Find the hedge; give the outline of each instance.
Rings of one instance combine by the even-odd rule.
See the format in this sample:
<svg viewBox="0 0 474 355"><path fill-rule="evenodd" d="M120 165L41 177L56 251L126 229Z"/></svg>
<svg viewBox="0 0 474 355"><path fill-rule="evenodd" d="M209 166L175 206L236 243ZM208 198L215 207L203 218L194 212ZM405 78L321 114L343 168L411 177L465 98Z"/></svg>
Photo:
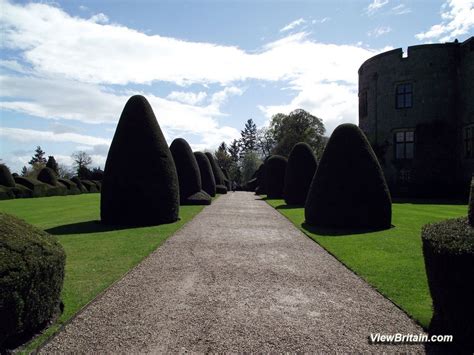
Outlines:
<svg viewBox="0 0 474 355"><path fill-rule="evenodd" d="M433 317L430 324L429 334L449 334L453 335L454 342L451 346L458 351L474 352L474 346L474 301L474 285L472 273L474 269L474 230L466 217L463 217L427 225L422 228L423 251L430 292L433 300Z"/></svg>
<svg viewBox="0 0 474 355"><path fill-rule="evenodd" d="M40 170L36 179L44 183L46 183L50 185L57 186L58 184L58 180L56 174L51 168L45 167Z"/></svg>
<svg viewBox="0 0 474 355"><path fill-rule="evenodd" d="M179 184L180 204L185 205L191 204L194 205L198 204L207 205L211 204L211 197L206 192L202 191L202 187L200 169L190 146L184 138L176 138L169 147L177 170Z"/></svg>
<svg viewBox="0 0 474 355"><path fill-rule="evenodd" d="M282 198L283 194L285 174L287 162L287 160L285 157L278 155L273 155L266 161L265 176L266 187L267 197L273 199L278 198Z"/></svg>
<svg viewBox="0 0 474 355"><path fill-rule="evenodd" d="M86 193L88 192L87 188L83 185L80 179L76 176L76 177L71 178L71 181L76 184L77 188L79 189L81 193Z"/></svg>
<svg viewBox="0 0 474 355"><path fill-rule="evenodd" d="M68 195L76 195L81 193L81 191L77 185L76 183L71 180L62 178L59 178L58 181L64 185L65 187L66 185Z"/></svg>
<svg viewBox="0 0 474 355"><path fill-rule="evenodd" d="M30 225L25 222L7 214L0 213L0 350L8 347L22 336L33 333L41 328L53 317L59 313L60 307L60 295L64 277L65 257L65 252L55 237Z"/></svg>
<svg viewBox="0 0 474 355"><path fill-rule="evenodd" d="M43 197L48 196L48 194L49 186L46 184L41 182L36 179L32 178L22 177L19 176L14 178L17 185L21 185L25 187L30 190L31 190L31 197Z"/></svg>
<svg viewBox="0 0 474 355"><path fill-rule="evenodd" d="M179 217L179 187L176 169L171 153L151 107L148 102L143 96L135 95L129 99L123 110L107 156L101 193L101 218L103 223L110 224L143 226L175 222ZM148 169L135 169L137 165Z"/></svg>
<svg viewBox="0 0 474 355"><path fill-rule="evenodd" d="M213 156L210 152L204 152L207 157L211 165L215 180L216 184L216 192L221 194L225 194L227 193L227 189L225 181L225 177L223 173L215 160Z"/></svg>
<svg viewBox="0 0 474 355"><path fill-rule="evenodd" d="M285 173L285 182L283 195L286 203L290 205L304 205L306 200L307 195L317 167L317 159L311 147L307 143L302 142L295 144L295 145L290 153Z"/></svg>
<svg viewBox="0 0 474 355"><path fill-rule="evenodd" d="M199 167L201 177L202 187L203 190L213 198L216 194L216 184L214 176L211 165L208 158L204 153L200 152L194 152L194 155Z"/></svg>
<svg viewBox="0 0 474 355"><path fill-rule="evenodd" d="M6 165L2 164L0 164L0 185L7 187L15 187L15 181L9 169Z"/></svg>
<svg viewBox="0 0 474 355"><path fill-rule="evenodd" d="M254 192L258 195L265 195L266 193L266 184L265 179L266 165L266 161L264 161L264 163L260 165L256 172L257 183L257 187Z"/></svg>
<svg viewBox="0 0 474 355"><path fill-rule="evenodd" d="M363 229L367 230L391 228L391 197L381 168L376 156L363 132L355 124L342 124L335 129L328 142L311 185L305 205L305 215L306 223L318 227L336 229Z"/></svg>

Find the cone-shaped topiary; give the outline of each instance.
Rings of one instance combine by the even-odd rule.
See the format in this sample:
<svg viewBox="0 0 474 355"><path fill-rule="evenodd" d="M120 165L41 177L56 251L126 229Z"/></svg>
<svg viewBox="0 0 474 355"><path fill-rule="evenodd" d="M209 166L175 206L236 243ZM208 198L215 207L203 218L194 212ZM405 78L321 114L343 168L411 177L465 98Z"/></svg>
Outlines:
<svg viewBox="0 0 474 355"><path fill-rule="evenodd" d="M184 138L176 138L169 147L175 164L178 176L179 183L180 205L207 205L211 203L211 197L206 192L202 191L202 187L200 170L191 148Z"/></svg>
<svg viewBox="0 0 474 355"><path fill-rule="evenodd" d="M126 104L121 115L106 161L101 193L101 221L108 224L135 225L154 225L173 222L178 220L179 206L179 190L177 173L170 151L150 105L143 96L137 95L131 97ZM147 167L147 169L135 169L131 166L131 162L136 166Z"/></svg>
<svg viewBox="0 0 474 355"><path fill-rule="evenodd" d="M254 192L258 195L265 195L266 193L266 184L265 179L266 163L265 165L267 159L266 159L263 164L260 165L256 172L257 183L257 187Z"/></svg>
<svg viewBox="0 0 474 355"><path fill-rule="evenodd" d="M311 185L306 202L305 209L306 223L318 227L344 229L383 229L391 227L391 197L382 171L376 156L362 131L355 124L342 124L335 129L328 142Z"/></svg>
<svg viewBox="0 0 474 355"><path fill-rule="evenodd" d="M9 169L6 165L2 164L0 164L0 185L7 187L15 187L15 181Z"/></svg>
<svg viewBox="0 0 474 355"><path fill-rule="evenodd" d="M208 152L205 153L211 165L215 180L216 184L216 192L222 194L226 194L227 192L227 188L225 182L225 177L223 173L214 158L212 154Z"/></svg>
<svg viewBox="0 0 474 355"><path fill-rule="evenodd" d="M194 152L194 155L199 167L201 177L202 187L203 190L213 198L216 194L216 184L214 176L211 165L208 158L204 153L200 152Z"/></svg>
<svg viewBox="0 0 474 355"><path fill-rule="evenodd" d="M470 192L469 201L468 218L469 224L474 227L474 178L471 179Z"/></svg>
<svg viewBox="0 0 474 355"><path fill-rule="evenodd" d="M8 347L7 342L13 342L23 335L31 334L43 326L60 311L60 297L64 276L65 261L66 255L57 238L15 217L0 213L0 350Z"/></svg>
<svg viewBox="0 0 474 355"><path fill-rule="evenodd" d="M295 144L289 156L285 174L284 197L286 203L290 205L304 205L305 203L309 188L314 176L317 166L317 161L314 153L310 146L307 143L302 142Z"/></svg>
<svg viewBox="0 0 474 355"><path fill-rule="evenodd" d="M267 197L273 199L278 198L282 198L283 194L285 174L287 162L287 160L285 157L278 155L272 155L266 162L265 177Z"/></svg>
<svg viewBox="0 0 474 355"><path fill-rule="evenodd" d="M40 182L46 183L53 186L57 186L58 184L58 180L56 174L52 169L48 167L43 167L39 172L37 178Z"/></svg>

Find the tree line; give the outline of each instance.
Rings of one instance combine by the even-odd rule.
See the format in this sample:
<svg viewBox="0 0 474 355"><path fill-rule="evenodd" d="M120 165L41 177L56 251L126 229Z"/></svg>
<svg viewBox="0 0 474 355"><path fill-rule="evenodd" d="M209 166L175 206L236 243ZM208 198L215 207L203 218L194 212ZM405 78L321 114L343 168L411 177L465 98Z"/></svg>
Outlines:
<svg viewBox="0 0 474 355"><path fill-rule="evenodd" d="M258 129L256 125L252 119L248 119L242 131L240 139L234 139L231 143L222 142L214 154L220 166L228 171L230 179L239 184L244 184L250 180L260 164L267 158L272 155L280 155L288 157L294 145L299 142L304 142L308 143L315 153L317 157L320 157L324 149L327 139L325 136L326 129L321 119L302 109L298 109L289 113L288 115L280 113L276 114L271 118L269 126Z"/></svg>

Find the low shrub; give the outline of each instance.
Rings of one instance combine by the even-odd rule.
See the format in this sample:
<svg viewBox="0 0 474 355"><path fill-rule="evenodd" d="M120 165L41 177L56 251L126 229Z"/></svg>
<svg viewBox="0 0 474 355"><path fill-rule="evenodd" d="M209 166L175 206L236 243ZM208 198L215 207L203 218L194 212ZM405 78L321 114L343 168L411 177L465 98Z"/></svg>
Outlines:
<svg viewBox="0 0 474 355"><path fill-rule="evenodd" d="M100 192L97 186L93 181L89 180L81 180L81 182L85 187L89 193L96 193Z"/></svg>
<svg viewBox="0 0 474 355"><path fill-rule="evenodd" d="M284 196L285 202L290 205L304 205L306 200L307 195L317 167L317 161L314 153L310 146L307 143L301 142L295 145L290 153L285 173Z"/></svg>
<svg viewBox="0 0 474 355"><path fill-rule="evenodd" d="M202 189L213 198L216 194L216 184L214 176L211 165L208 158L204 153L200 152L194 152L194 155L199 167L201 177Z"/></svg>
<svg viewBox="0 0 474 355"><path fill-rule="evenodd" d="M48 196L49 185L48 185L37 180L38 179L23 177L14 177L15 181L17 185L21 185L25 187L31 191L31 197L43 197Z"/></svg>
<svg viewBox="0 0 474 355"><path fill-rule="evenodd" d="M283 194L285 174L287 162L287 160L285 157L277 155L273 155L266 161L265 166L266 164L265 174L266 190L268 198L274 199L277 198L282 198Z"/></svg>
<svg viewBox="0 0 474 355"><path fill-rule="evenodd" d="M72 180L61 178L59 178L58 181L64 185L67 189L67 194L70 195L76 195L81 193L81 191L76 184Z"/></svg>
<svg viewBox="0 0 474 355"><path fill-rule="evenodd" d="M7 187L15 187L15 181L9 169L6 165L2 164L0 164L0 185Z"/></svg>
<svg viewBox="0 0 474 355"><path fill-rule="evenodd" d="M430 292L433 300L433 317L431 321L429 332L433 334L452 334L454 342L452 345L455 349L472 353L474 349L474 301L474 284L472 280L472 273L474 269L474 228L469 225L468 218L464 217L423 226L421 235L423 246L423 251Z"/></svg>
<svg viewBox="0 0 474 355"><path fill-rule="evenodd" d="M45 167L40 170L36 179L44 183L54 186L58 186L58 181L56 173L50 168L46 167Z"/></svg>
<svg viewBox="0 0 474 355"><path fill-rule="evenodd" d="M79 189L81 193L87 193L88 191L86 187L82 184L81 180L77 177L73 177L71 180L72 182L76 184L77 188Z"/></svg>
<svg viewBox="0 0 474 355"><path fill-rule="evenodd" d="M25 222L7 214L0 213L0 349L9 347L9 343L14 342L23 335L34 332L42 327L58 313L60 308L60 295L64 277L65 259L65 252L55 237L30 225Z"/></svg>
<svg viewBox="0 0 474 355"><path fill-rule="evenodd" d="M0 200L14 199L16 197L14 192L14 188L0 185Z"/></svg>

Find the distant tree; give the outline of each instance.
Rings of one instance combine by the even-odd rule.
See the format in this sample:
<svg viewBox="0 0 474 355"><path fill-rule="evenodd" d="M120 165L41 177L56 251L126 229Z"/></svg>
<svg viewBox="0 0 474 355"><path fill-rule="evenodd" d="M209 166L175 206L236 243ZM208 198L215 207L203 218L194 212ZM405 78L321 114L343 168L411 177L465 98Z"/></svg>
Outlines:
<svg viewBox="0 0 474 355"><path fill-rule="evenodd" d="M222 168L228 170L231 164L231 157L228 152L226 143L222 142L217 149L214 154L216 158L218 165Z"/></svg>
<svg viewBox="0 0 474 355"><path fill-rule="evenodd" d="M93 180L103 180L104 171L100 167L96 167L91 170L91 177L89 177Z"/></svg>
<svg viewBox="0 0 474 355"><path fill-rule="evenodd" d="M71 179L74 175L73 171L67 166L63 164L58 164L58 175L60 178L67 179Z"/></svg>
<svg viewBox="0 0 474 355"><path fill-rule="evenodd" d="M239 161L239 155L240 151L239 142L238 140L234 139L228 148L228 150L232 163L236 164L237 165Z"/></svg>
<svg viewBox="0 0 474 355"><path fill-rule="evenodd" d="M37 146L36 150L35 148L35 153L29 162L29 163L32 167L33 171L37 172L38 171L42 169L46 165L47 161L45 157L45 153L41 148L40 146Z"/></svg>
<svg viewBox="0 0 474 355"><path fill-rule="evenodd" d="M243 157L242 164L242 183L246 183L253 178L252 177L258 168L261 163L261 161L255 151L250 151Z"/></svg>
<svg viewBox="0 0 474 355"><path fill-rule="evenodd" d="M264 159L270 156L272 151L275 146L275 141L273 137L272 132L268 127L264 127L262 128L257 130L257 150L261 158Z"/></svg>
<svg viewBox="0 0 474 355"><path fill-rule="evenodd" d="M254 152L257 147L257 128L255 124L252 119L248 119L246 123L244 129L241 131L240 146L241 155L243 156L250 152Z"/></svg>
<svg viewBox="0 0 474 355"><path fill-rule="evenodd" d="M21 170L21 176L26 177L29 173L28 168L25 166L23 166Z"/></svg>
<svg viewBox="0 0 474 355"><path fill-rule="evenodd" d="M242 174L239 166L240 158L240 150L239 141L235 139L234 139L228 148L228 150L230 157L231 164L228 170L230 177L231 180L234 181L239 184L241 183Z"/></svg>
<svg viewBox="0 0 474 355"><path fill-rule="evenodd" d="M46 166L47 167L51 169L58 175L58 164L55 159L54 156L49 156L47 161Z"/></svg>
<svg viewBox="0 0 474 355"><path fill-rule="evenodd" d="M91 173L91 172L88 167L92 164L92 158L85 152L83 151L73 152L72 156L74 163L74 167L78 177L81 179L90 179Z"/></svg>
<svg viewBox="0 0 474 355"><path fill-rule="evenodd" d="M306 111L298 108L287 115L280 113L273 116L270 123L270 133L275 143L273 150L273 154L278 154L288 157L294 145L299 142L307 142L315 152L317 157L321 157L325 144L327 140L324 136L326 130L321 119L312 115Z"/></svg>

